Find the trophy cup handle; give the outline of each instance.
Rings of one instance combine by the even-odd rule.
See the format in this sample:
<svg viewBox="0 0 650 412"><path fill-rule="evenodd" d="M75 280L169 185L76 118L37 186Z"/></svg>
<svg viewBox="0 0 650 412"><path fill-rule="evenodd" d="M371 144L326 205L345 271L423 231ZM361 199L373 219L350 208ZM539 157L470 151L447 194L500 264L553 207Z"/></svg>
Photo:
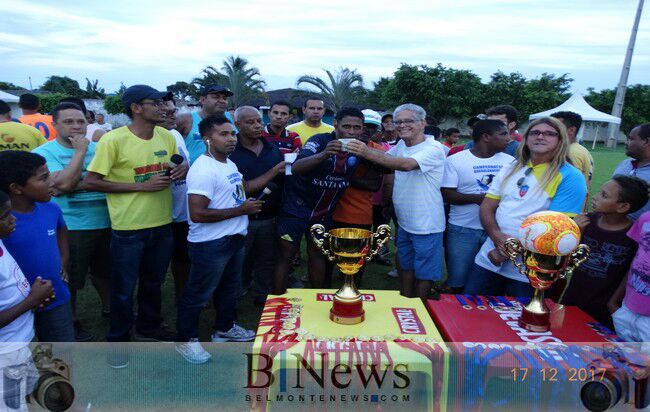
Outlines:
<svg viewBox="0 0 650 412"><path fill-rule="evenodd" d="M315 244L322 252L326 258L330 261L334 261L335 257L328 248L325 248L325 241L330 239L330 234L326 232L324 226L320 224L314 224L310 229L310 233Z"/></svg>
<svg viewBox="0 0 650 412"><path fill-rule="evenodd" d="M567 275L571 275L574 270L588 259L590 252L590 248L584 244L579 244L575 251L571 253L569 263L565 269L562 274L566 277Z"/></svg>
<svg viewBox="0 0 650 412"><path fill-rule="evenodd" d="M385 224L378 226L376 232L372 234L372 244L371 249L367 255L363 258L367 261L370 261L373 257L377 255L383 246L390 238L391 230L389 225Z"/></svg>
<svg viewBox="0 0 650 412"><path fill-rule="evenodd" d="M515 238L508 238L505 243L505 247L509 258L522 275L527 276L527 269L525 265L517 260L518 256L523 256L523 248L519 240Z"/></svg>

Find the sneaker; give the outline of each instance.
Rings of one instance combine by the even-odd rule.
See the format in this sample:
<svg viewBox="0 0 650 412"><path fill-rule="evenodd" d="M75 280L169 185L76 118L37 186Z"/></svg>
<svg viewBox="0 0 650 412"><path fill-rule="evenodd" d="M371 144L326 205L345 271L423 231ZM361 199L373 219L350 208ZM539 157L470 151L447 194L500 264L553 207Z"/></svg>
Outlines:
<svg viewBox="0 0 650 412"><path fill-rule="evenodd" d="M142 333L136 330L134 337L134 341L147 342L173 342L176 334L164 328L159 328L154 331L146 333Z"/></svg>
<svg viewBox="0 0 650 412"><path fill-rule="evenodd" d="M88 342L93 340L93 335L84 329L79 321L75 321L73 324L75 334L75 338L76 342Z"/></svg>
<svg viewBox="0 0 650 412"><path fill-rule="evenodd" d="M387 273L388 276L393 278L397 278L399 277L397 269L393 269Z"/></svg>
<svg viewBox="0 0 650 412"><path fill-rule="evenodd" d="M206 351L202 346L198 339L194 338L189 341L190 342L176 344L175 350L188 362L194 364L201 364L207 362L211 358L211 354Z"/></svg>
<svg viewBox="0 0 650 412"><path fill-rule="evenodd" d="M226 332L219 331L215 331L212 337L212 342L229 342L227 341L242 342L251 341L255 338L256 334L254 331L245 329L235 323L231 329Z"/></svg>
<svg viewBox="0 0 650 412"><path fill-rule="evenodd" d="M127 345L126 343L117 343L110 346L109 351L107 355L107 362L110 367L114 369L121 369L127 367L129 363L129 357Z"/></svg>

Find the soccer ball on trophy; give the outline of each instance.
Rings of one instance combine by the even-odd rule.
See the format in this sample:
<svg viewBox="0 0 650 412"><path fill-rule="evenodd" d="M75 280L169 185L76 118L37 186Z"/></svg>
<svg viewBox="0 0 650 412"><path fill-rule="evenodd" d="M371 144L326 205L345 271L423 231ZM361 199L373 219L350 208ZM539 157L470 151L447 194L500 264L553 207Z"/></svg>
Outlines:
<svg viewBox="0 0 650 412"><path fill-rule="evenodd" d="M548 331L550 327L550 312L544 303L544 291L551 287L555 281L566 276L587 259L590 250L585 244L579 244L581 233L579 228L573 219L562 213L549 211L544 211L530 215L522 222L519 232L519 238L509 238L506 242L506 247L510 259L522 274L528 278L534 290L534 294L529 304L524 307L519 321L520 325L528 330L539 332ZM518 259L521 255L522 263Z"/></svg>

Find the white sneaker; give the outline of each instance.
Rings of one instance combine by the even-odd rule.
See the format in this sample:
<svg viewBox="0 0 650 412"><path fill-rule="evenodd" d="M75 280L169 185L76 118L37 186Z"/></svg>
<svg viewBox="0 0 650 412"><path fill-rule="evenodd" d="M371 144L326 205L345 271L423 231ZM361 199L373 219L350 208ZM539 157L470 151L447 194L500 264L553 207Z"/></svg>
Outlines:
<svg viewBox="0 0 650 412"><path fill-rule="evenodd" d="M212 337L212 342L229 342L227 341L241 342L252 341L256 335L254 331L245 329L235 323L231 329L226 332L219 331L215 331Z"/></svg>
<svg viewBox="0 0 650 412"><path fill-rule="evenodd" d="M187 343L177 344L175 348L178 353L187 361L194 364L201 364L207 362L211 357L210 353L209 353L203 348L198 339L194 338Z"/></svg>
<svg viewBox="0 0 650 412"><path fill-rule="evenodd" d="M398 273L397 269L394 269L390 271L386 274L390 277L396 278L398 277Z"/></svg>

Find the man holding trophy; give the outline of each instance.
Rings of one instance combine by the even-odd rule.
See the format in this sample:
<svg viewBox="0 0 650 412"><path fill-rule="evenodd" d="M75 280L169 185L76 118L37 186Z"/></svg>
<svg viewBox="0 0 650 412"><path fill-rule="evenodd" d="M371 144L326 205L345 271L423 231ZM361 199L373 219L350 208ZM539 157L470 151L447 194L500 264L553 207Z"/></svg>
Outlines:
<svg viewBox="0 0 650 412"><path fill-rule="evenodd" d="M286 290L290 262L299 249L302 237L315 224L321 224L328 230L331 226L332 215L335 206L349 184L349 180L357 167L358 159L346 151L344 144L359 137L363 130L364 115L360 110L352 108L342 108L336 115L334 124L335 132L314 135L304 144L291 168L293 173L286 179L281 213L277 220L277 232L279 243L274 275L274 294L283 294ZM308 269L311 288L328 288L331 275L326 273L326 261L322 253L308 234Z"/></svg>
<svg viewBox="0 0 650 412"><path fill-rule="evenodd" d="M396 108L393 115L400 141L386 153L370 148L364 143L358 141L350 142L348 149L352 154L364 158L385 168L395 170L395 175L392 198L398 222L397 247L401 268L400 272L401 294L407 297L428 298L434 281L441 280L443 275L443 233L445 229L445 217L440 186L444 169L445 154L442 144L424 135L426 113L423 108L414 104L405 104Z"/></svg>
<svg viewBox="0 0 650 412"><path fill-rule="evenodd" d="M482 295L506 295L518 297L531 297L534 292L528 278L509 260L513 253L513 247L507 248L508 238L518 237L521 224L529 215L545 210L559 212L572 216L580 213L587 191L585 181L579 170L572 166L567 160L569 143L565 126L556 119L547 117L532 121L526 131L518 151L518 159L511 164L504 166L495 178L480 208L480 216L481 222L489 237L483 245L475 259L475 266L465 286L464 293ZM525 265L533 264L532 260L526 259Z"/></svg>

